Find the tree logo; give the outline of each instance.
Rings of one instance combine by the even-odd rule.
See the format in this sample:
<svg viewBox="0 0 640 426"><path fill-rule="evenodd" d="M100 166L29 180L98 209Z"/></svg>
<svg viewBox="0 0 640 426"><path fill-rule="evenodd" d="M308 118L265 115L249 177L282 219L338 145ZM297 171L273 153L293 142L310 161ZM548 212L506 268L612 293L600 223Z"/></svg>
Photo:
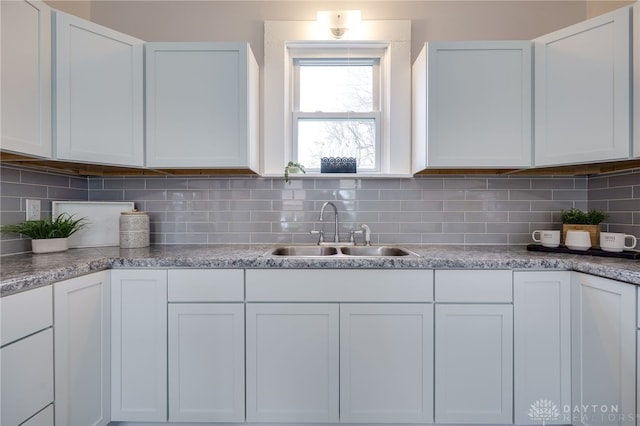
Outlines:
<svg viewBox="0 0 640 426"><path fill-rule="evenodd" d="M531 420L536 421L542 421L542 425L545 426L546 422L556 420L560 417L560 413L557 406L553 402L549 400L545 400L541 399L532 404L529 410L528 415Z"/></svg>

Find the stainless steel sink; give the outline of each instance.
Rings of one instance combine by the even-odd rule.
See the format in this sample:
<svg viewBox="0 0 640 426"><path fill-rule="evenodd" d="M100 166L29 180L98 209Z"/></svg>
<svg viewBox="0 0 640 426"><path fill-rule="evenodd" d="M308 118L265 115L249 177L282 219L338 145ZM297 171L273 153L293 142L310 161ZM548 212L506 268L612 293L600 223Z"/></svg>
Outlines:
<svg viewBox="0 0 640 426"><path fill-rule="evenodd" d="M340 249L344 255L352 256L375 257L386 257L409 256L416 254L403 248L387 246L347 246L345 247L341 247Z"/></svg>
<svg viewBox="0 0 640 426"><path fill-rule="evenodd" d="M338 254L338 248L330 246L287 246L285 247L280 247L270 250L269 254L277 256L300 257L306 257L329 256Z"/></svg>
<svg viewBox="0 0 640 426"><path fill-rule="evenodd" d="M264 254L267 256L297 257L340 257L344 258L355 257L418 257L417 254L404 248L391 246L319 246L315 245L311 246L294 246L284 246L271 249Z"/></svg>

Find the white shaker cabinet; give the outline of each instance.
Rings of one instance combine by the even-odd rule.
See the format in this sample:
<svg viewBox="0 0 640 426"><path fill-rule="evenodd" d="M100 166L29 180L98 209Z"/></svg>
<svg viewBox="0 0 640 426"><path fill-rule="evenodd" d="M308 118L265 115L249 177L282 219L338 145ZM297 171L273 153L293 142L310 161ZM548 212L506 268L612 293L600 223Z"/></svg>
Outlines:
<svg viewBox="0 0 640 426"><path fill-rule="evenodd" d="M143 41L66 13L55 11L55 155L57 159L83 162L133 166L142 166L144 161L143 92Z"/></svg>
<svg viewBox="0 0 640 426"><path fill-rule="evenodd" d="M572 417L572 425L635 425L636 401L636 337L637 333L636 294L636 286L583 273L573 272L572 288L572 406L581 410ZM617 412L612 414L613 406Z"/></svg>
<svg viewBox="0 0 640 426"><path fill-rule="evenodd" d="M32 418L35 423L44 418L48 418L49 408L54 400L54 384L52 312L53 305L51 285L0 298L0 423L4 426L16 426Z"/></svg>
<svg viewBox="0 0 640 426"><path fill-rule="evenodd" d="M340 304L340 422L345 423L433 423L433 304Z"/></svg>
<svg viewBox="0 0 640 426"><path fill-rule="evenodd" d="M163 422L167 419L167 270L142 270L112 269L111 274L112 307L111 314L112 345L111 358L111 421L148 421Z"/></svg>
<svg viewBox="0 0 640 426"><path fill-rule="evenodd" d="M269 303L265 304L249 303L246 307L246 330L247 422L305 422L334 423L339 421L339 313L337 304L291 303L287 304Z"/></svg>
<svg viewBox="0 0 640 426"><path fill-rule="evenodd" d="M258 65L247 43L147 43L146 51L146 166L160 168L220 168L257 170L258 116Z"/></svg>
<svg viewBox="0 0 640 426"><path fill-rule="evenodd" d="M210 270L182 269L168 271L169 301L168 314L169 370L169 422L245 422L245 346L244 271L239 269Z"/></svg>
<svg viewBox="0 0 640 426"><path fill-rule="evenodd" d="M516 424L537 425L544 419L546 424L568 424L572 422L563 409L571 405L571 271L515 271L514 276L514 418ZM556 412L542 410L547 401L557 408Z"/></svg>
<svg viewBox="0 0 640 426"><path fill-rule="evenodd" d="M0 1L1 61L1 84L2 89L1 104L1 141L0 146L1 150L42 157L50 157L52 153L51 126L51 9L41 1L20 1Z"/></svg>
<svg viewBox="0 0 640 426"><path fill-rule="evenodd" d="M511 424L513 416L513 323L512 288L512 271L442 270L435 273L435 423L440 424L458 423L479 424Z"/></svg>
<svg viewBox="0 0 640 426"><path fill-rule="evenodd" d="M527 167L531 166L532 114L531 41L471 41L467 42L430 42L426 44L413 65L413 171L417 172L426 168L472 168Z"/></svg>
<svg viewBox="0 0 640 426"><path fill-rule="evenodd" d="M613 11L535 39L535 166L544 166L626 159L630 156L631 131L630 96L631 90L630 7Z"/></svg>
<svg viewBox="0 0 640 426"><path fill-rule="evenodd" d="M109 423L111 411L110 400L111 339L110 328L110 271L99 272L60 282L54 284L55 364L55 386L56 404L55 417L57 425L73 425L104 426Z"/></svg>

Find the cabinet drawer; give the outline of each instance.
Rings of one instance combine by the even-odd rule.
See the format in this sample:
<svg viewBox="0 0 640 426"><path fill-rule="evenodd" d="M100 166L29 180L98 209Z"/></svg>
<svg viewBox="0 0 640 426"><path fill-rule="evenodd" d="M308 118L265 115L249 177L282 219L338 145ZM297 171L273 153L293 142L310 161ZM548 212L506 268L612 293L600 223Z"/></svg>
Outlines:
<svg viewBox="0 0 640 426"><path fill-rule="evenodd" d="M14 426L20 424L53 402L54 397L53 386L53 329L48 329L0 349L0 375L2 379L0 385L0 423L4 426Z"/></svg>
<svg viewBox="0 0 640 426"><path fill-rule="evenodd" d="M11 342L43 329L52 325L52 286L46 286L1 298L0 299L0 346L3 346Z"/></svg>
<svg viewBox="0 0 640 426"><path fill-rule="evenodd" d="M244 301L244 270L240 269L224 269L220 270L204 269L180 269L180 270L168 270L168 302L217 302L240 301Z"/></svg>
<svg viewBox="0 0 640 426"><path fill-rule="evenodd" d="M435 272L435 302L508 303L512 302L512 271L508 270L444 270Z"/></svg>
<svg viewBox="0 0 640 426"><path fill-rule="evenodd" d="M377 269L363 270L313 270L309 269L265 270L246 270L246 297L248 301L260 301L341 302L357 301L368 302L429 302L433 300L433 270L381 270Z"/></svg>

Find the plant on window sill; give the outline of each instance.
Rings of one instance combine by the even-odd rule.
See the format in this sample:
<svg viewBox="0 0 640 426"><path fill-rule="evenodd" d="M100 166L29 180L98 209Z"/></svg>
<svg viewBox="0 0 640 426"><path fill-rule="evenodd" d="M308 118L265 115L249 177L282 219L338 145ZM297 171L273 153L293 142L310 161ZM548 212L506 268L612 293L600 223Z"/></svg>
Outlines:
<svg viewBox="0 0 640 426"><path fill-rule="evenodd" d="M289 161L287 165L285 166L284 171L284 177L285 183L289 183L290 185L289 174L291 174L306 173L306 172L303 165L292 161Z"/></svg>

